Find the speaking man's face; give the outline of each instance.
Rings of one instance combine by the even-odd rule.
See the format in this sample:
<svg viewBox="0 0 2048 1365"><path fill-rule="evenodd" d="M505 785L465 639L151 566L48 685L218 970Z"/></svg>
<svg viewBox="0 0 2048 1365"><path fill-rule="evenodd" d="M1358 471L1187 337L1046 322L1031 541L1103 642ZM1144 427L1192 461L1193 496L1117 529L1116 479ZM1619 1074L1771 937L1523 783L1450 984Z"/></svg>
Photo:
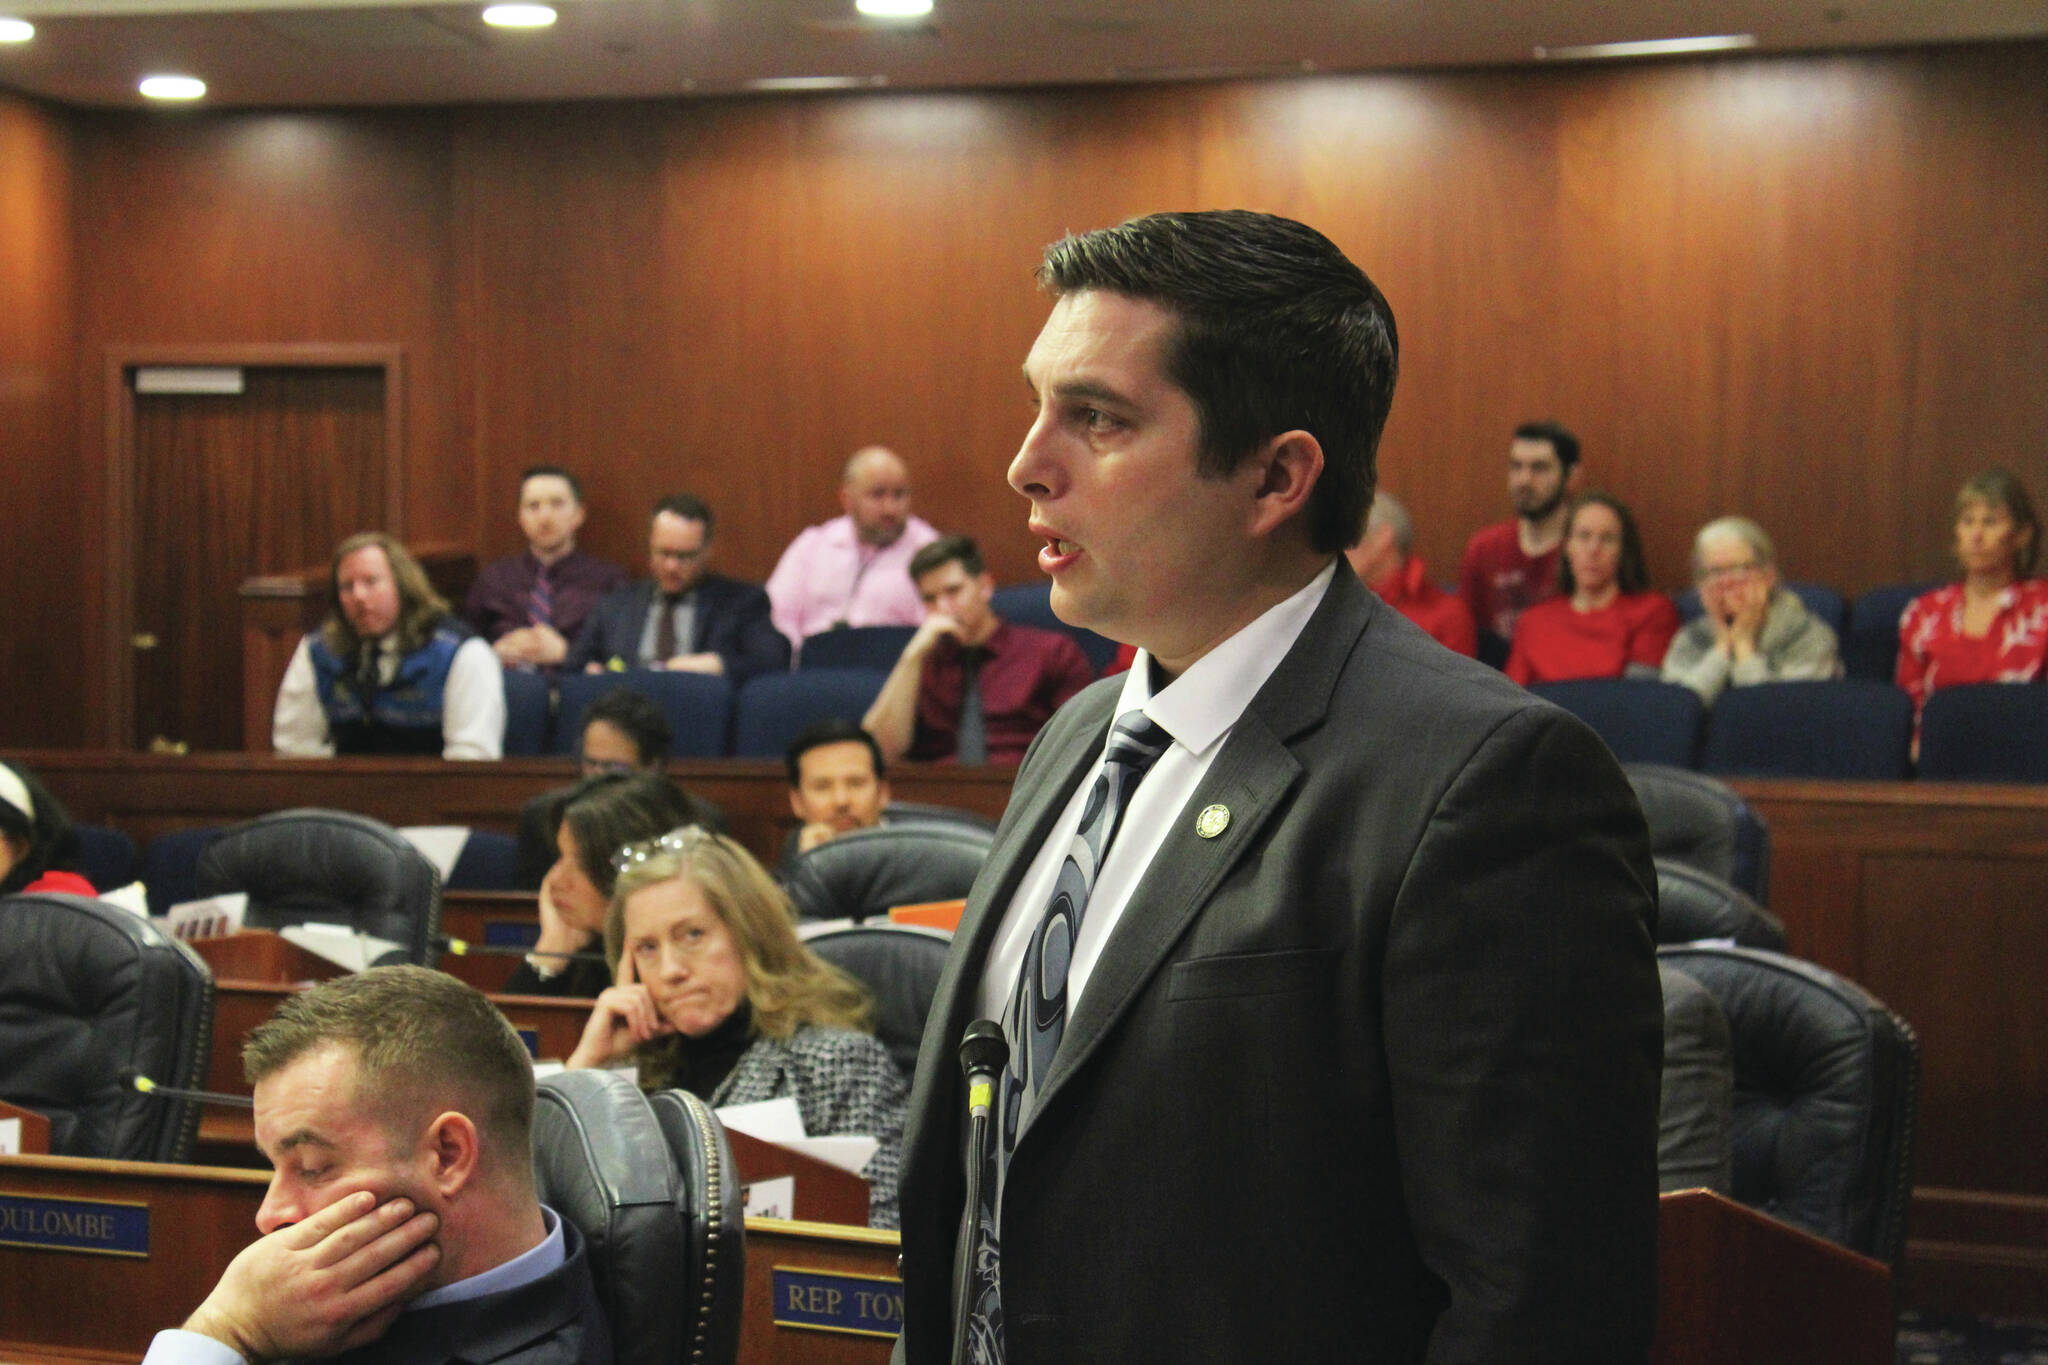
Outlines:
<svg viewBox="0 0 2048 1365"><path fill-rule="evenodd" d="M1030 502L1029 529L1041 542L1038 564L1053 580L1051 603L1060 619L1148 649L1163 660L1196 657L1239 624L1218 618L1218 583L1255 548L1250 528L1257 468L1213 479L1197 472L1200 421L1192 399L1166 376L1163 359L1179 320L1158 304L1104 291L1083 291L1060 298L1023 367L1035 405L1035 417L1009 470L1009 483Z"/></svg>

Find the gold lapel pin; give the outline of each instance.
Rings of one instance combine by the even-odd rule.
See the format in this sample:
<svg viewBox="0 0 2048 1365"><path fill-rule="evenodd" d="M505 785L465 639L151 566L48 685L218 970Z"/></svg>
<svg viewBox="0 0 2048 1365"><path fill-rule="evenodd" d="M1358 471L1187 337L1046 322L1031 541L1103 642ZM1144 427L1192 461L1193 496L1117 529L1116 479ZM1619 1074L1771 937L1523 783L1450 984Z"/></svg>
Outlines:
<svg viewBox="0 0 2048 1365"><path fill-rule="evenodd" d="M1226 806L1219 804L1212 804L1199 813L1196 823L1196 832L1202 839L1214 839L1223 833L1229 825L1230 813Z"/></svg>

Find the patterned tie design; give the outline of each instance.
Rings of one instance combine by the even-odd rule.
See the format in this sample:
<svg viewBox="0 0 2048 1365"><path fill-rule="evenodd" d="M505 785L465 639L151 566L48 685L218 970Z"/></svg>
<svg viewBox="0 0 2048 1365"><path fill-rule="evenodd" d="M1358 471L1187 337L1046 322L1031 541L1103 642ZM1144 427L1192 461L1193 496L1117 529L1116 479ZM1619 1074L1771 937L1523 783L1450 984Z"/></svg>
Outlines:
<svg viewBox="0 0 2048 1365"><path fill-rule="evenodd" d="M536 577L528 598L528 614L530 624L538 626L553 626L552 599L552 586L548 568L544 565Z"/></svg>
<svg viewBox="0 0 2048 1365"><path fill-rule="evenodd" d="M1093 884L1138 785L1173 738L1138 710L1120 717L1112 731L1104 761L1089 792L1079 826L1060 869L1050 900L1027 946L1016 989L1002 1021L1011 1056L1001 1081L999 1138L984 1155L981 1200L971 1231L975 1284L969 1324L969 1359L980 1365L1000 1365L1003 1359L1000 1292L1000 1243L995 1218L1003 1176L1016 1141L1024 1100L1039 1093L1062 1039L1068 1013L1068 973Z"/></svg>

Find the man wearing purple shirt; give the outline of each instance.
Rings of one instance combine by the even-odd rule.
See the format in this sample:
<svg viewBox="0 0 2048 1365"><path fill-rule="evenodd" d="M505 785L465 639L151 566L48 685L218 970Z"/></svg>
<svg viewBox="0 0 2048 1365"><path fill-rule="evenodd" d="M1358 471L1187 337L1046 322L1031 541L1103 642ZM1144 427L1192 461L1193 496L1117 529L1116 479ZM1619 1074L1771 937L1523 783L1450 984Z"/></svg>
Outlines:
<svg viewBox="0 0 2048 1365"><path fill-rule="evenodd" d="M465 601L463 616L493 647L505 667L530 668L557 666L598 599L627 580L622 567L576 550L574 538L586 515L580 485L573 473L555 466L535 466L525 471L520 482L519 523L529 545L525 553L493 562L480 573Z"/></svg>
<svg viewBox="0 0 2048 1365"><path fill-rule="evenodd" d="M767 584L774 624L798 650L804 637L841 626L918 625L924 611L907 570L912 554L938 537L934 527L910 514L910 478L904 462L887 448L872 445L854 453L845 466L840 494L843 516L803 530L785 551Z"/></svg>

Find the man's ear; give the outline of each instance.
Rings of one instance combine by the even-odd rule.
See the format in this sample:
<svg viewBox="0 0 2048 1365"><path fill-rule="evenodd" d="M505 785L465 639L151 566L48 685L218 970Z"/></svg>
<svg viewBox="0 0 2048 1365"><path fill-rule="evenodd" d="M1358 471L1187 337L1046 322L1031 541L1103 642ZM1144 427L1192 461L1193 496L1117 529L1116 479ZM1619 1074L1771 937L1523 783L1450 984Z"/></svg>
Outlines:
<svg viewBox="0 0 2048 1365"><path fill-rule="evenodd" d="M790 787L788 791L791 810L793 815L800 821L804 821L808 819L807 813L803 804L801 790L797 787Z"/></svg>
<svg viewBox="0 0 2048 1365"><path fill-rule="evenodd" d="M461 1192L476 1176L481 1156L477 1126L465 1115L456 1111L444 1111L430 1122L422 1139L423 1158L427 1165L426 1177L433 1187L443 1198L450 1198Z"/></svg>
<svg viewBox="0 0 2048 1365"><path fill-rule="evenodd" d="M1271 438L1252 462L1259 467L1259 480L1254 489L1255 504L1249 529L1254 536L1267 535L1289 520L1301 516L1325 465L1320 443L1308 432L1296 429Z"/></svg>
<svg viewBox="0 0 2048 1365"><path fill-rule="evenodd" d="M886 778L880 778L877 783L877 789L879 797L879 804L885 808L892 799L889 783Z"/></svg>

